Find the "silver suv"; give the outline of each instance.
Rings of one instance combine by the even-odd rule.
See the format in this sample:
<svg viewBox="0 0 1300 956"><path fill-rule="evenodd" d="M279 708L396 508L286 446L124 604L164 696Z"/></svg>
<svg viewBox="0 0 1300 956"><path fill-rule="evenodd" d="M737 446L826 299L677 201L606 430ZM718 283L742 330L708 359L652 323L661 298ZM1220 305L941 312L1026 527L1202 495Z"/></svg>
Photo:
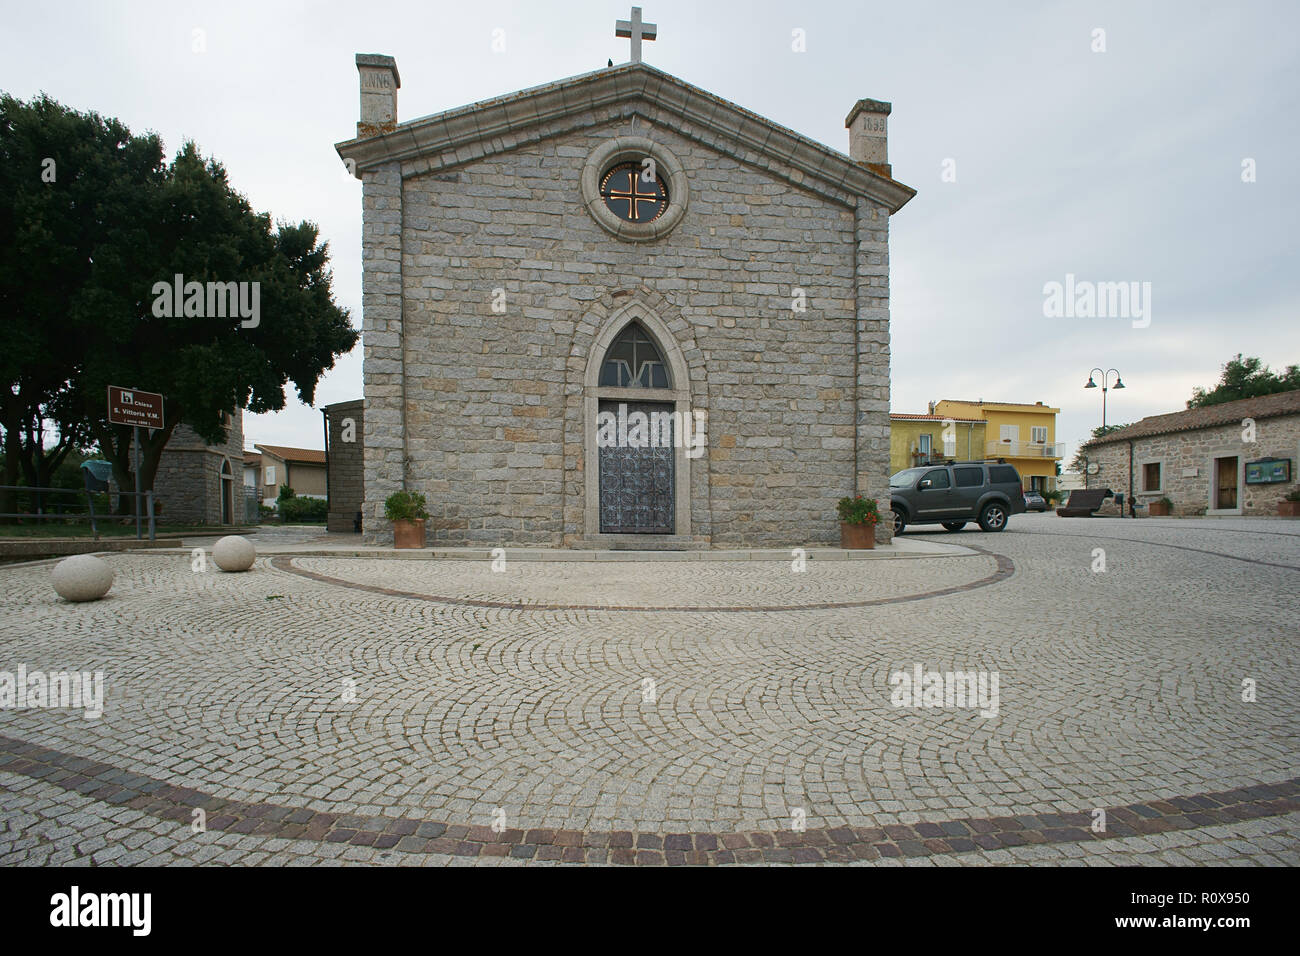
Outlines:
<svg viewBox="0 0 1300 956"><path fill-rule="evenodd" d="M948 531L960 531L969 520L977 520L985 532L997 532L1004 529L1010 515L1026 512L1026 507L1020 476L1013 466L1000 462L953 462L945 464L909 468L892 475L890 485L895 534L901 534L906 525L940 523Z"/></svg>

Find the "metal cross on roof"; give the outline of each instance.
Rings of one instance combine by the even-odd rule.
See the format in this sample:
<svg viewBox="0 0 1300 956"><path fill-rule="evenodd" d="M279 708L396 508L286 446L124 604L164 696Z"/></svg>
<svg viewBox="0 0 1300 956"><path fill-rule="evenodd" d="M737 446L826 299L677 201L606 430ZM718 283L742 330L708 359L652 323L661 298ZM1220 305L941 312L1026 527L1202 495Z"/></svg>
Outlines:
<svg viewBox="0 0 1300 956"><path fill-rule="evenodd" d="M616 21L616 37L631 38L631 62L638 63L642 61L642 40L655 40L657 36L657 25L652 23L643 23L642 18L642 8L633 6L631 10L631 21L623 20Z"/></svg>

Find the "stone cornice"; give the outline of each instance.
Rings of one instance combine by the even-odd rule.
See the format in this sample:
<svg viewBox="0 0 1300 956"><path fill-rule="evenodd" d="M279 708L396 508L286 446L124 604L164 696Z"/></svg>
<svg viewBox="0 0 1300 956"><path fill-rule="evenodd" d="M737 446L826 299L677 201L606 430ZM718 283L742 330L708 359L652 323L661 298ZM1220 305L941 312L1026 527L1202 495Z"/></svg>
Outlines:
<svg viewBox="0 0 1300 956"><path fill-rule="evenodd" d="M399 124L393 131L336 143L336 150L358 176L367 169L393 162L402 163L404 175L446 169L518 147L523 143L628 116L657 111L679 118L703 133L717 134L713 144L686 130L678 131L716 148L720 140L739 160L760 166L779 177L843 204L848 196L868 197L895 213L916 193L912 188L852 160L845 155L643 63L610 68Z"/></svg>

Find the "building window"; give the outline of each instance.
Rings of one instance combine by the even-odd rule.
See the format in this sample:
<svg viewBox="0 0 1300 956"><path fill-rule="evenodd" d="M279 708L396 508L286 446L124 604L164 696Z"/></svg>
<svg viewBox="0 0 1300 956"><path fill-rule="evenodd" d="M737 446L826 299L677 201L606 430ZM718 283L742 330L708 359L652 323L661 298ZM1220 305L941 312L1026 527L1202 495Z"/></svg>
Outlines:
<svg viewBox="0 0 1300 956"><path fill-rule="evenodd" d="M581 172L582 205L601 227L621 241L648 242L663 238L682 220L688 205L690 189L685 171L680 162L663 144L645 137L623 135L610 138L588 155Z"/></svg>
<svg viewBox="0 0 1300 956"><path fill-rule="evenodd" d="M948 472L944 469L938 469L927 473L922 480L928 480L930 483L929 487L932 489L946 489L950 487L950 482Z"/></svg>
<svg viewBox="0 0 1300 956"><path fill-rule="evenodd" d="M653 340L640 324L632 322L621 332L608 349L602 366L599 384L603 387L655 388L671 388L670 377L663 357Z"/></svg>
<svg viewBox="0 0 1300 956"><path fill-rule="evenodd" d="M1046 443L1048 438L1048 429L1044 426L1033 426L1031 429L1031 441L1038 443Z"/></svg>
<svg viewBox="0 0 1300 956"><path fill-rule="evenodd" d="M276 480L275 471L276 471L275 466L265 466L265 484L269 486L273 486Z"/></svg>
<svg viewBox="0 0 1300 956"><path fill-rule="evenodd" d="M636 163L621 163L607 171L600 182L600 194L607 208L619 218L629 222L644 223L652 222L659 218L667 208L669 200L667 187L657 175L647 180L646 172L654 167Z"/></svg>
<svg viewBox="0 0 1300 956"><path fill-rule="evenodd" d="M1143 465L1143 490L1148 492L1153 491L1158 491L1162 489L1161 481L1162 477L1161 473L1162 469L1160 462L1148 462Z"/></svg>
<svg viewBox="0 0 1300 956"><path fill-rule="evenodd" d="M920 454L927 457L931 454L932 443L931 442L931 435L927 434L923 434L919 436L919 444L918 449Z"/></svg>

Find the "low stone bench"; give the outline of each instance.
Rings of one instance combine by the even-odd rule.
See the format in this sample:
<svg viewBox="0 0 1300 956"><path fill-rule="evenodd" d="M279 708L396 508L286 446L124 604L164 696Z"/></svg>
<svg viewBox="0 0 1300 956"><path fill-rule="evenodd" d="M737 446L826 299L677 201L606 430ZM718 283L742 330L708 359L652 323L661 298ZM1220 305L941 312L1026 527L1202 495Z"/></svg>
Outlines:
<svg viewBox="0 0 1300 956"><path fill-rule="evenodd" d="M1102 505L1107 498L1112 496L1112 492L1108 489L1080 489L1072 491L1066 505L1056 509L1056 515L1064 517L1091 517Z"/></svg>

